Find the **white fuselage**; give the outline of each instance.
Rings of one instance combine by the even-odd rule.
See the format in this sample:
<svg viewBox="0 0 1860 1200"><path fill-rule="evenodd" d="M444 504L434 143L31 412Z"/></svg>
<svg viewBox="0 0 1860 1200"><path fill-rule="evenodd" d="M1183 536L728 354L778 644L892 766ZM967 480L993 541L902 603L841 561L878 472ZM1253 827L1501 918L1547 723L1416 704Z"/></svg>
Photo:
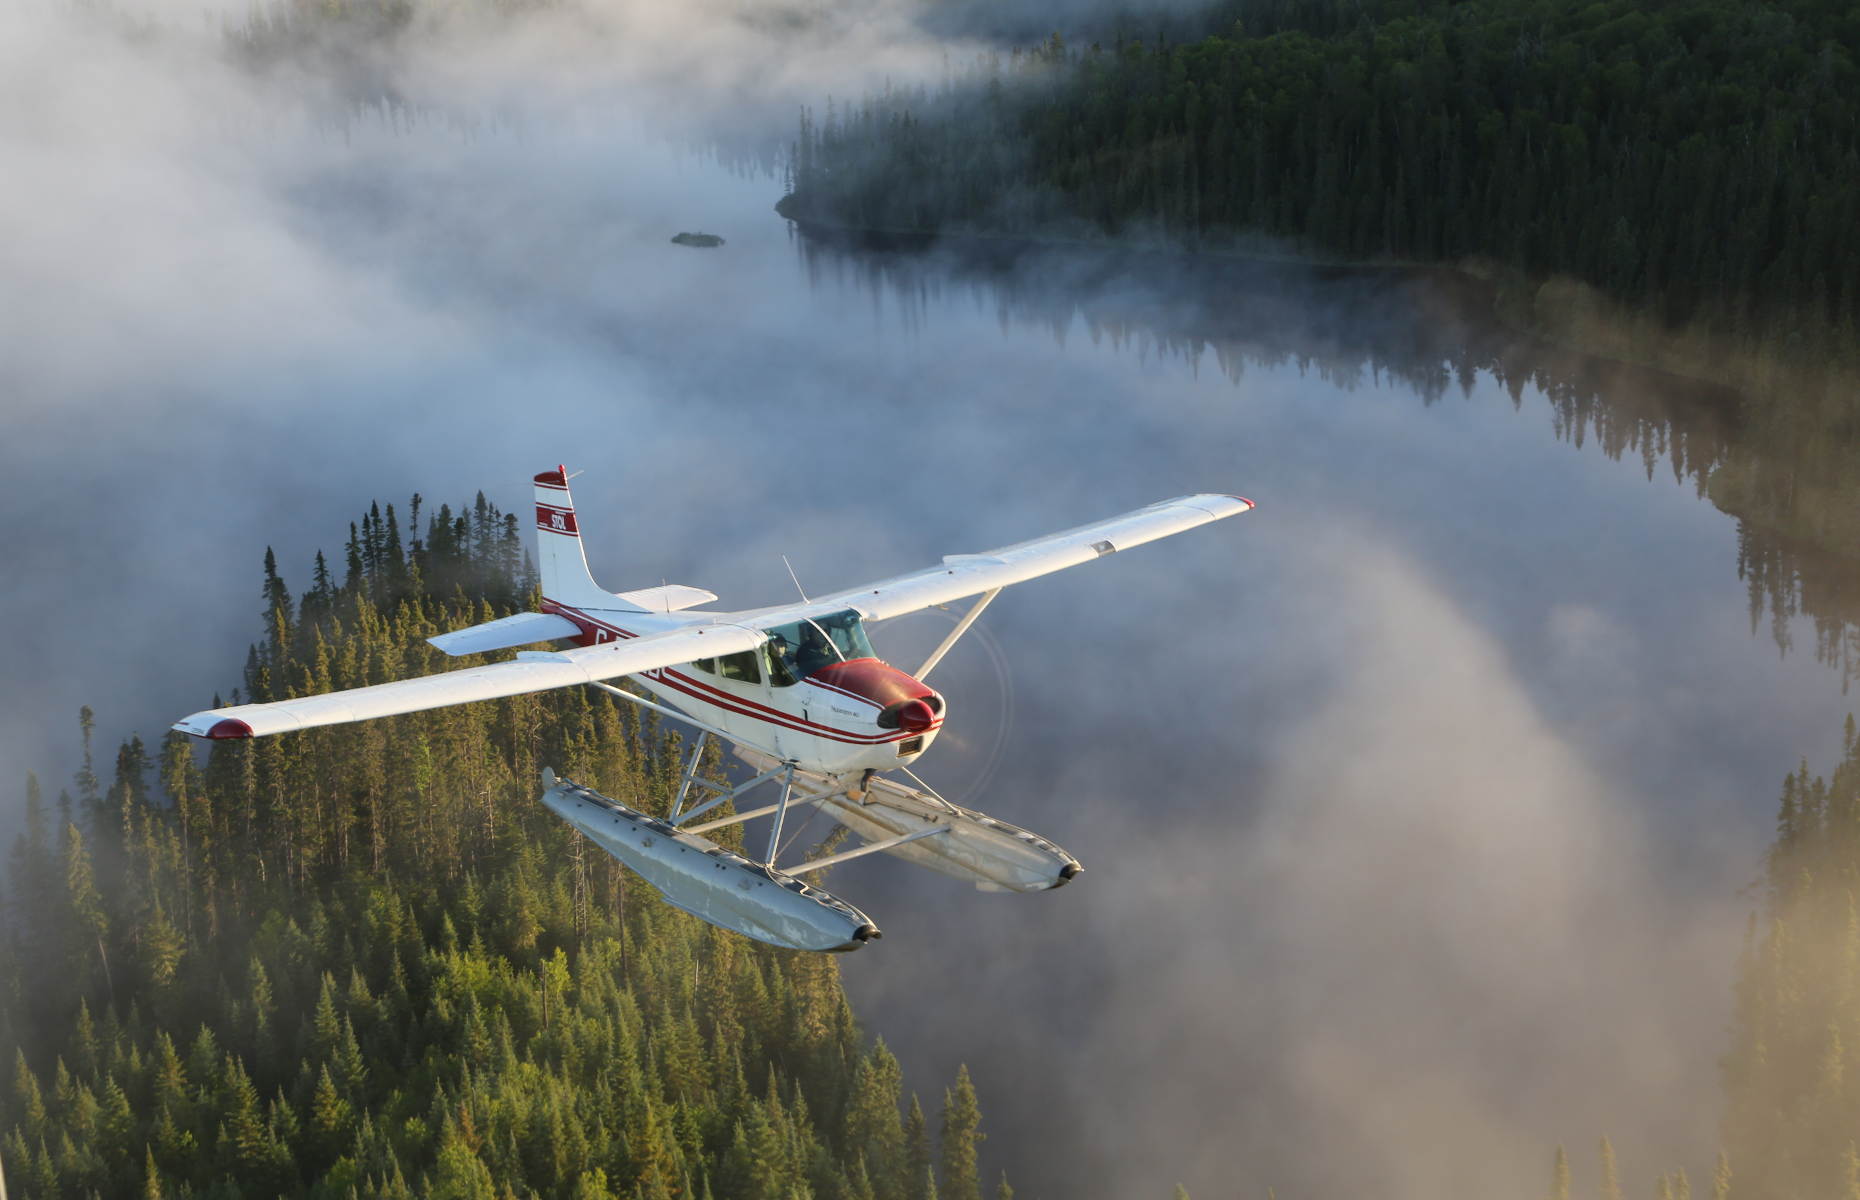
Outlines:
<svg viewBox="0 0 1860 1200"><path fill-rule="evenodd" d="M630 676L655 698L727 734L733 740L809 771L832 775L909 765L926 750L943 723L943 699L916 679L871 657L834 663L790 683L778 684L767 654L756 652L751 656L735 656L734 669L688 663ZM686 625L711 614L655 613L580 609L545 599L542 609L573 621L584 632L579 644L593 645ZM934 715L908 717L904 728L896 724L896 707L922 697ZM880 721L890 706L889 727Z"/></svg>

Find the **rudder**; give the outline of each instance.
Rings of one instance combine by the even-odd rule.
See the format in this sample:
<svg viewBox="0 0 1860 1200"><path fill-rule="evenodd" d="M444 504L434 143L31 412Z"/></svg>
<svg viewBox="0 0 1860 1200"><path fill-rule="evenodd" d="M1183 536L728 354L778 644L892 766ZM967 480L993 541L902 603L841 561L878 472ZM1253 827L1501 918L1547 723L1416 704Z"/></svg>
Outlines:
<svg viewBox="0 0 1860 1200"><path fill-rule="evenodd" d="M599 587L592 578L584 553L565 465L534 476L537 529L537 563L543 595L547 601L576 608L616 608L622 604L615 595Z"/></svg>

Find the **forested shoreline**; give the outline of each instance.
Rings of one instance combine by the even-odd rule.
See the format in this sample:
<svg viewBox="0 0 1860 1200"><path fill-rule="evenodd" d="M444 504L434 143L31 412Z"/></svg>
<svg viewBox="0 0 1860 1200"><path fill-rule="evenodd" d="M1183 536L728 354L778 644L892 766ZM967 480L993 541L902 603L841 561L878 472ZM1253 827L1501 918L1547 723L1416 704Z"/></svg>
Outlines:
<svg viewBox="0 0 1860 1200"><path fill-rule="evenodd" d="M153 747L133 737L103 766L91 759L91 710L84 710L85 762L53 800L35 778L25 780L26 823L7 867L0 919L0 1155L13 1196L602 1197L978 1198L979 1110L966 1070L927 1107L905 1091L898 1060L860 1032L830 957L772 950L679 913L535 802L544 764L647 808L665 809L680 737L671 726L581 688L198 750L175 733ZM318 553L310 587L295 598L267 552L262 629L232 700L260 700L404 678L448 665L425 637L527 607L534 586L515 520L480 497L470 508L402 520L377 506L352 527L340 570Z"/></svg>
<svg viewBox="0 0 1860 1200"><path fill-rule="evenodd" d="M1811 776L1806 763L1784 781L1774 840L1764 869L1762 913L1753 915L1740 966L1730 1050L1723 1059L1726 1093L1725 1146L1740 1175L1737 1199L1776 1200L1795 1196L1860 1197L1860 989L1860 755L1860 729L1847 717L1844 756L1828 777Z"/></svg>
<svg viewBox="0 0 1860 1200"><path fill-rule="evenodd" d="M1273 249L1355 261L1486 264L1516 286L1567 277L1593 288L1604 318L1609 302L1706 343L1852 369L1860 352L1860 172L1855 91L1860 22L1851 9L1821 0L1754 6L1722 0L1687 0L1653 10L1621 0L1580 7L1541 0L1276 1L1210 9L1203 37L1174 42L1133 37L1075 47L1056 37L1028 50L988 57L935 88L897 89L803 115L793 150L787 216L847 228L1150 240L1208 248Z"/></svg>

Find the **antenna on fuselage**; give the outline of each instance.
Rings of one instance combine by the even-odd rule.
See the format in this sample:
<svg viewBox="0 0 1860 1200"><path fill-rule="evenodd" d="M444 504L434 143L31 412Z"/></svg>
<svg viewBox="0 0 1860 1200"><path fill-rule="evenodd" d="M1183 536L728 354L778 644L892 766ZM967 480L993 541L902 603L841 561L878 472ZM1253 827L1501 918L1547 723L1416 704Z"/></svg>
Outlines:
<svg viewBox="0 0 1860 1200"><path fill-rule="evenodd" d="M810 602L809 598L799 582L798 577L787 557L784 553L781 558L803 601Z"/></svg>

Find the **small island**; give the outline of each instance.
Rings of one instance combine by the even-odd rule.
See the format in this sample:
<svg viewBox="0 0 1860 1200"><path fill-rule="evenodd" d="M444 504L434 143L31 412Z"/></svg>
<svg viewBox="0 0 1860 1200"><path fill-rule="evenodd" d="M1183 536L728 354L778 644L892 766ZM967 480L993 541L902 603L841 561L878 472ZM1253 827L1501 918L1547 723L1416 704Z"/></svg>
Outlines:
<svg viewBox="0 0 1860 1200"><path fill-rule="evenodd" d="M715 248L725 244L725 239L717 235L699 232L681 232L669 239L675 244L694 247L707 248Z"/></svg>

